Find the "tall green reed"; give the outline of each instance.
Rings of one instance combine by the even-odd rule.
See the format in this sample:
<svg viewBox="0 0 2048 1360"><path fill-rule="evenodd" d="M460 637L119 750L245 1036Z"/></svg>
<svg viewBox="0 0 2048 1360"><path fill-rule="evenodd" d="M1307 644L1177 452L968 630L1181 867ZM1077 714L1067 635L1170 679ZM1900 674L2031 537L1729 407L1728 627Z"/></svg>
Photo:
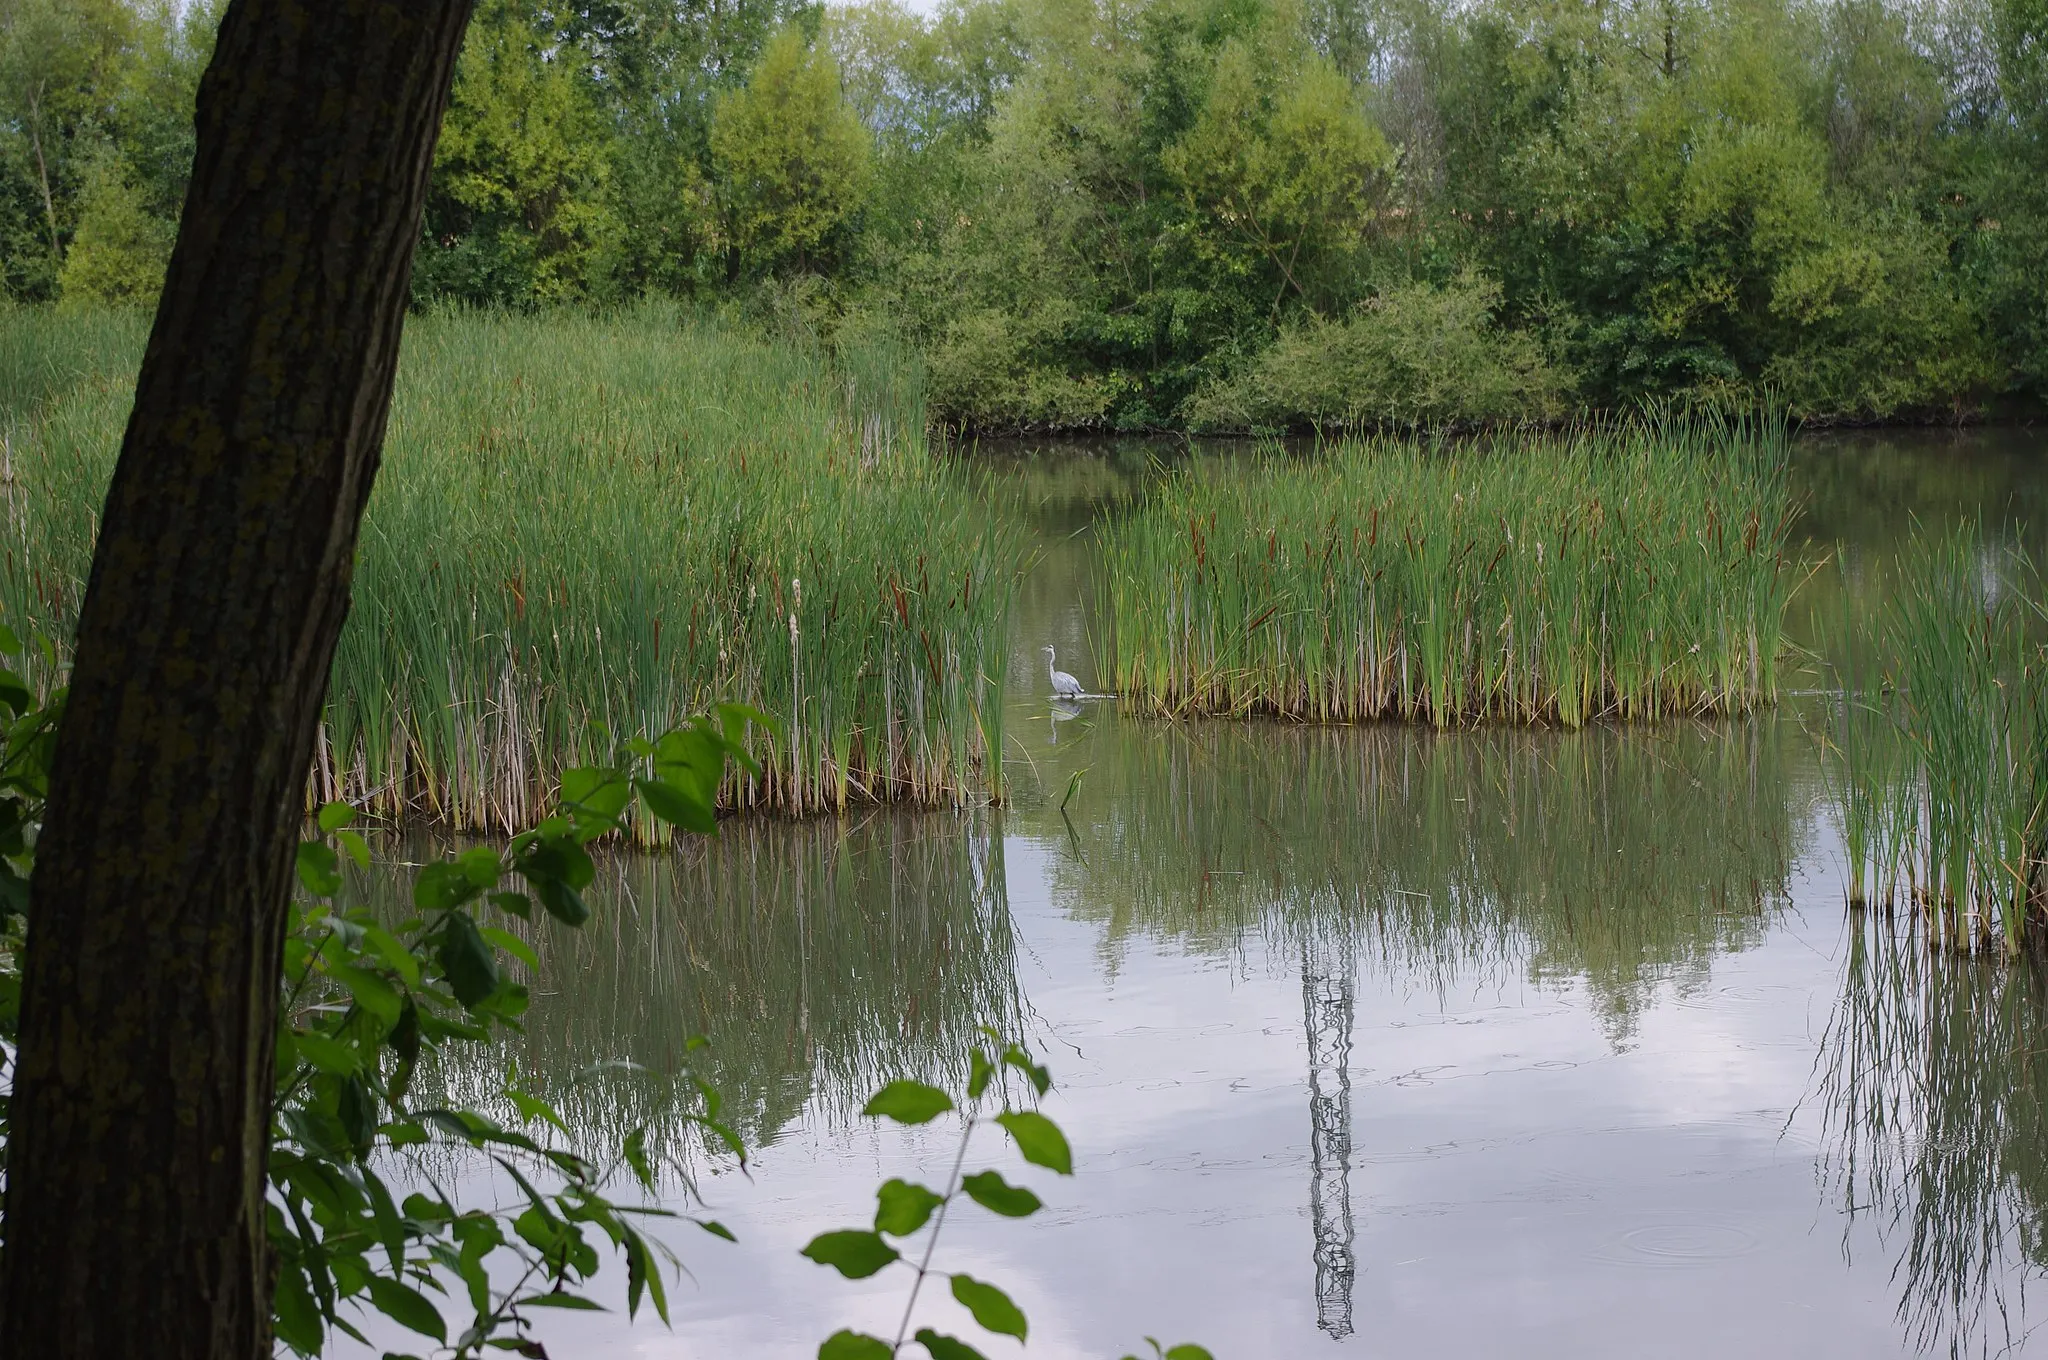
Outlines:
<svg viewBox="0 0 2048 1360"><path fill-rule="evenodd" d="M1892 901L1895 887L1928 917L1929 937L1952 948L2017 950L2031 926L2048 924L2042 897L2048 857L2048 650L2041 641L2044 593L2038 570L2022 549L1989 542L1976 527L1964 526L1944 533L1918 535L1904 555L1881 627L1886 681L1879 698L1899 739L1897 760L1840 757L1835 799L1846 823L1857 808L1874 809L1885 834L1870 847L1873 869L1884 877L1883 900Z"/></svg>
<svg viewBox="0 0 2048 1360"><path fill-rule="evenodd" d="M1106 650L1110 686L1156 711L1274 715L1321 722L1400 717L1444 726L1480 720L1579 725L1597 717L1645 718L1746 712L1775 698L1782 615L1793 582L1784 553L1791 508L1785 477L1787 434L1781 421L1638 421L1607 430L1507 436L1486 444L1370 440L1340 444L1303 459L1270 452L1224 476L1204 467L1171 478L1146 506L1104 531L1104 611L1112 626Z"/></svg>
<svg viewBox="0 0 2048 1360"><path fill-rule="evenodd" d="M315 799L346 798L383 814L424 813L461 827L513 829L534 818L560 769L607 753L612 736L663 730L717 698L746 700L783 722L781 739L755 738L762 778L733 777L725 804L800 814L866 801L947 804L1000 793L1002 648L1020 549L1015 532L985 515L959 480L927 452L915 361L880 348L835 356L760 340L654 307L616 316L439 314L409 325L381 470L362 532L350 619L339 644L313 779ZM0 569L0 601L14 619L68 638L128 401L127 385L98 381L44 404L17 445L17 528Z"/></svg>

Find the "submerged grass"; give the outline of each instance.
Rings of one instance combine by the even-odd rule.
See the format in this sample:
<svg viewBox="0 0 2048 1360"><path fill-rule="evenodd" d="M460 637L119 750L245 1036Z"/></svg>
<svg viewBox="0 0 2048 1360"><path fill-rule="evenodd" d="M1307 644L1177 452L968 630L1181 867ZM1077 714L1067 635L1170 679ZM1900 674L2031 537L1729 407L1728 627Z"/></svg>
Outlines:
<svg viewBox="0 0 2048 1360"><path fill-rule="evenodd" d="M351 616L337 650L313 796L346 798L384 815L421 811L460 827L512 829L534 818L562 768L608 754L612 737L662 730L718 698L749 701L787 724L781 740L754 739L765 777L729 784L726 804L800 814L862 801L949 804L1000 792L1000 661L1021 546L928 451L915 364L881 349L833 357L755 339L657 308L614 317L439 314L409 324L380 475L362 530ZM69 638L128 402L133 368L47 396L14 442L13 528L0 576L0 600L12 620Z"/></svg>
<svg viewBox="0 0 2048 1360"><path fill-rule="evenodd" d="M1270 714L1315 722L1397 718L1451 725L1481 720L1578 725L1594 719L1742 713L1774 700L1783 610L1794 582L1783 553L1791 511L1785 476L1788 435L1780 421L1755 422L1633 423L1607 431L1509 436L1485 445L1371 440L1339 444L1305 460L1273 455L1223 476L1202 467L1172 477L1147 504L1104 533L1107 686L1155 712Z"/></svg>

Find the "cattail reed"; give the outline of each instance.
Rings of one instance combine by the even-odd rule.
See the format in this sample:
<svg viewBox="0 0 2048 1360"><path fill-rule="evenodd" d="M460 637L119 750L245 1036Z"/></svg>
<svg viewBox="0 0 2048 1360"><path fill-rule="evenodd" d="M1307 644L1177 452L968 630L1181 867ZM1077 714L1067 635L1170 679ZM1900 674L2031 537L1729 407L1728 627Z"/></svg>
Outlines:
<svg viewBox="0 0 2048 1360"><path fill-rule="evenodd" d="M514 829L540 814L562 768L611 755L614 740L668 728L717 699L745 701L789 724L783 741L752 737L764 777L728 784L727 805L795 815L873 801L953 806L994 791L1000 727L997 681L1020 545L926 449L914 361L881 347L824 356L650 308L619 317L435 314L410 323L380 473L362 530L350 617L338 648L310 797L348 799L387 816L422 815L462 828ZM25 511L0 563L0 604L10 622L68 640L131 393L135 353L95 334L74 345L95 377L52 384L0 374L0 392L38 391L32 415L10 421L10 447Z"/></svg>
<svg viewBox="0 0 2048 1360"><path fill-rule="evenodd" d="M1957 952L2013 952L2048 919L2048 848L2048 649L2040 642L2044 595L2037 568L2020 549L1988 542L1973 526L1919 538L1909 546L1882 622L1884 680L1871 702L1887 718L1897 757L1838 751L1830 791L1845 826L1861 816L1876 832L1849 853L1868 857L1876 901L1905 905L1924 920L1926 940ZM1874 732L1866 753L1884 750Z"/></svg>
<svg viewBox="0 0 2048 1360"><path fill-rule="evenodd" d="M1765 422L1633 423L1608 431L1506 437L1484 445L1373 440L1340 444L1303 459L1267 454L1255 468L1182 472L1104 538L1109 686L1162 713L1270 714L1310 722L1398 718L1446 726L1481 721L1580 725L1593 719L1744 713L1774 700L1782 618L1793 579L1783 551L1790 514L1783 423Z"/></svg>

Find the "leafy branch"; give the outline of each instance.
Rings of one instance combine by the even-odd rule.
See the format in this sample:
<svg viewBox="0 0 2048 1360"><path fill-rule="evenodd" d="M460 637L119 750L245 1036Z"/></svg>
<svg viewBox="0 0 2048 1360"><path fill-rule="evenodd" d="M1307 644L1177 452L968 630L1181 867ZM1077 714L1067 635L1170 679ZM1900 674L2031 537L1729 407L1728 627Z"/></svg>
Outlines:
<svg viewBox="0 0 2048 1360"><path fill-rule="evenodd" d="M865 1104L862 1114L910 1126L925 1125L947 1114L957 1115L962 1129L943 1192L895 1177L879 1186L872 1229L839 1229L817 1235L800 1254L851 1279L865 1279L897 1265L913 1274L900 1324L892 1340L843 1328L819 1345L818 1360L892 1360L914 1343L934 1360L986 1360L972 1344L927 1326L912 1331L918 1300L928 1279L945 1279L952 1295L986 1333L1026 1341L1029 1319L1005 1290L967 1274L936 1269L931 1263L949 1211L962 1195L1001 1218L1022 1219L1039 1212L1044 1203L1031 1188L1010 1183L995 1168L962 1174L976 1130L991 1124L1005 1131L1024 1161L1066 1176L1073 1173L1071 1148L1059 1125L1035 1108L1018 1108L1009 1101L1011 1076L1041 1099L1053 1088L1049 1072L1020 1045L986 1030L994 1047L971 1050L969 1076L961 1099L935 1086L908 1080L890 1081ZM1202 1347L1185 1344L1166 1349L1151 1341L1157 1360L1212 1360ZM920 1232L927 1233L914 1264L903 1249Z"/></svg>

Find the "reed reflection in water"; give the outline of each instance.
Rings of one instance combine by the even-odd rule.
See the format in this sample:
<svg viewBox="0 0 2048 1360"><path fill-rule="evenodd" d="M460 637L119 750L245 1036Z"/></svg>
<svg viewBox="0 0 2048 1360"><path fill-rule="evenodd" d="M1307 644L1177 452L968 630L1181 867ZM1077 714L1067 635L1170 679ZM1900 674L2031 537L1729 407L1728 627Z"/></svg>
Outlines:
<svg viewBox="0 0 2048 1360"><path fill-rule="evenodd" d="M873 1090L889 1078L958 1079L982 1024L1015 1031L1021 1014L998 816L877 812L801 823L734 821L718 837L659 854L621 851L600 856L597 881L585 895L594 912L585 927L519 926L541 960L523 1043L438 1074L440 1092L422 1082L421 1099L471 1100L489 1109L510 1063L526 1087L556 1105L579 1145L612 1150L633 1128L646 1128L649 1147L679 1168L696 1161L695 1135L683 1136L680 1116L697 1097L692 1075L713 1085L726 1102L724 1116L753 1148L807 1117L844 1125ZM387 880L387 894L410 879Z"/></svg>
<svg viewBox="0 0 2048 1360"><path fill-rule="evenodd" d="M1898 1318L1920 1353L1997 1354L2019 1347L2026 1336L2029 1279L2048 1266L2048 967L2033 953L2000 964L1931 947L1919 929L1860 912L1854 919L1841 993L1823 1045L1816 1090L1826 1130L1823 1176L1845 1213L1844 1246L1859 1219L1872 1220L1897 1254L1894 1274L1901 1291Z"/></svg>
<svg viewBox="0 0 2048 1360"><path fill-rule="evenodd" d="M1811 778L1799 732L1770 718L1557 732L1491 728L1443 735L1406 726L1316 727L1260 723L1187 724L1166 728L1102 721L1091 734L1088 800L1100 819L1072 826L1053 872L1053 894L1080 918L1101 921L1111 953L1134 932L1180 937L1195 949L1222 950L1252 931L1290 958L1312 937L1320 951L1336 948L1393 977L1470 981L1475 971L1559 984L1582 978L1600 1003L1610 1039L1624 1042L1659 983L1703 981L1715 956L1759 942L1784 900L1787 868L1805 832Z"/></svg>

